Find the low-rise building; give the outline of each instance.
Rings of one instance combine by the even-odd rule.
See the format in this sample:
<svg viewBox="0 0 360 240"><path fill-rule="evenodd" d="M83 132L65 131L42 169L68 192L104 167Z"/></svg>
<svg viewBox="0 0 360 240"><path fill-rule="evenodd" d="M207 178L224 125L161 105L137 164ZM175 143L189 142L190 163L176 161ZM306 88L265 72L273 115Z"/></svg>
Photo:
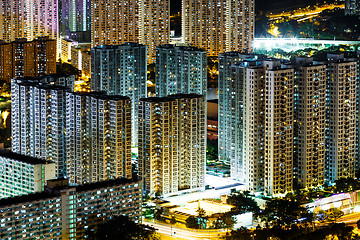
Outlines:
<svg viewBox="0 0 360 240"><path fill-rule="evenodd" d="M28 194L38 192L43 192L45 184L47 180L55 178L55 163L27 156L14 153L3 149L0 153L0 166L2 166L0 169L0 198L5 198Z"/></svg>
<svg viewBox="0 0 360 240"><path fill-rule="evenodd" d="M139 181L126 179L118 179L72 187L68 185L67 179L50 180L44 192L0 200L0 238L9 240L12 239L33 239L40 236L43 239L85 239L85 230L99 223L110 219L114 216L125 215L136 222L141 222L141 185Z"/></svg>

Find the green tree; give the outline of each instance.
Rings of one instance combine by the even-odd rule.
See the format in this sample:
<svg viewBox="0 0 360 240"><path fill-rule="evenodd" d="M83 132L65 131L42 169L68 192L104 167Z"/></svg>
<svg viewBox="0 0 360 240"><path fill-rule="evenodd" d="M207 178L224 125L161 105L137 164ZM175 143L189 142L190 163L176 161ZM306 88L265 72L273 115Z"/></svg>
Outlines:
<svg viewBox="0 0 360 240"><path fill-rule="evenodd" d="M154 198L156 199L160 199L161 197L162 196L160 191L156 191L155 194Z"/></svg>
<svg viewBox="0 0 360 240"><path fill-rule="evenodd" d="M217 159L218 157L218 140L216 139L212 140L207 140L207 155L212 159Z"/></svg>
<svg viewBox="0 0 360 240"><path fill-rule="evenodd" d="M80 71L72 65L68 63L63 63L61 62L56 65L56 73L60 75L76 75L76 76L80 75Z"/></svg>
<svg viewBox="0 0 360 240"><path fill-rule="evenodd" d="M340 209L336 208L330 208L326 214L327 216L327 221L334 223L336 223L344 214Z"/></svg>
<svg viewBox="0 0 360 240"><path fill-rule="evenodd" d="M219 217L214 221L213 226L215 229L219 229L223 228L223 223L221 217Z"/></svg>
<svg viewBox="0 0 360 240"><path fill-rule="evenodd" d="M176 216L172 216L170 220L170 224L174 225L175 223L176 225L177 221L175 217Z"/></svg>
<svg viewBox="0 0 360 240"><path fill-rule="evenodd" d="M199 207L196 212L198 213L197 218L200 228L206 228L207 217L206 216L206 211L202 208Z"/></svg>
<svg viewBox="0 0 360 240"><path fill-rule="evenodd" d="M154 219L159 221L163 221L163 222L165 221L163 215L162 217L163 211L163 210L161 207L160 209L156 209L154 215Z"/></svg>
<svg viewBox="0 0 360 240"><path fill-rule="evenodd" d="M252 236L254 236L251 231L250 231L244 227L242 227L237 230L234 230L230 232L230 234L227 233L224 238L227 240L249 240L253 239Z"/></svg>
<svg viewBox="0 0 360 240"><path fill-rule="evenodd" d="M221 219L224 228L229 229L233 228L234 224L235 226L236 221L235 217L229 212L222 214Z"/></svg>
<svg viewBox="0 0 360 240"><path fill-rule="evenodd" d="M271 200L267 202L264 210L262 214L264 220L276 226L289 226L294 223L300 218L306 216L308 213L307 208L306 210L303 206L302 208L299 203L295 201L291 201L286 199L271 199Z"/></svg>
<svg viewBox="0 0 360 240"><path fill-rule="evenodd" d="M189 216L186 220L186 224L185 224L187 228L191 228L198 229L200 228L200 226L196 218L197 217L191 216Z"/></svg>
<svg viewBox="0 0 360 240"><path fill-rule="evenodd" d="M275 227L267 229L257 229L253 231L248 230L244 228L232 231L227 236L226 234L225 239L230 240L239 240L243 239L250 240L266 240L270 239L275 240L321 240L330 239L353 240L360 238L352 233L353 227L347 226L342 223L338 224L325 225L309 231L304 231L304 229L293 224L291 228Z"/></svg>
<svg viewBox="0 0 360 240"><path fill-rule="evenodd" d="M307 212L303 214L304 219L303 222L302 222L305 227L306 228L311 227L313 231L315 227L316 214L312 212Z"/></svg>
<svg viewBox="0 0 360 240"><path fill-rule="evenodd" d="M240 214L248 212L252 212L253 214L257 216L259 214L260 210L260 209L256 202L249 194L250 193L246 191L244 192L237 192L233 193L228 197L227 202L230 205L234 206L233 212L240 213Z"/></svg>
<svg viewBox="0 0 360 240"><path fill-rule="evenodd" d="M356 223L358 229L360 229L360 218Z"/></svg>
<svg viewBox="0 0 360 240"><path fill-rule="evenodd" d="M358 190L360 189L360 183L358 180L351 178L341 178L335 181L335 191L336 193L349 192L353 191Z"/></svg>
<svg viewBox="0 0 360 240"><path fill-rule="evenodd" d="M159 236L152 227L140 224L137 224L129 219L127 216L117 216L112 219L100 224L96 227L87 231L88 239L95 240L112 240L116 239L129 240L160 240Z"/></svg>
<svg viewBox="0 0 360 240"><path fill-rule="evenodd" d="M202 208L199 207L196 211L198 215L196 215L200 218L202 218L206 216L206 211Z"/></svg>

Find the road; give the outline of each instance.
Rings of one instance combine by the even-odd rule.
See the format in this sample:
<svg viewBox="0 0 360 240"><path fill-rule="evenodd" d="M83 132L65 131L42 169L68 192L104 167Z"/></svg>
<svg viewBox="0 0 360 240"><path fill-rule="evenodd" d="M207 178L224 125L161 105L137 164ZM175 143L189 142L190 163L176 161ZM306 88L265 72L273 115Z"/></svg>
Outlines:
<svg viewBox="0 0 360 240"><path fill-rule="evenodd" d="M160 234L169 236L168 237L168 239L179 239L190 240L209 239L213 240L217 239L217 240L222 238L220 237L226 234L226 232L222 230L194 230L183 228L173 226L166 224L159 223L145 220L143 220L143 224L145 224L154 227Z"/></svg>
<svg viewBox="0 0 360 240"><path fill-rule="evenodd" d="M218 240L227 233L226 231L220 230L194 230L180 227L176 227L171 225L155 222L149 221L144 218L143 223L144 224L154 227L161 236L161 239L168 240L202 240L206 239L211 240ZM342 222L348 224L346 225L351 225L356 226L356 222L360 219L360 213L349 214L344 216L336 222L340 223Z"/></svg>
<svg viewBox="0 0 360 240"><path fill-rule="evenodd" d="M345 215L341 218L338 220L338 223L342 222L347 224L349 225L356 224L356 223L360 218L360 213L354 213L346 215Z"/></svg>
<svg viewBox="0 0 360 240"><path fill-rule="evenodd" d="M320 13L325 10L331 10L335 8L345 8L345 5L343 4L328 4L330 5L325 5L318 7L317 7L314 9L309 9L305 8L303 9L299 9L294 12L290 11L289 12L285 12L278 14L268 14L267 17L272 21L276 20L281 19L284 17L288 17L293 19L296 18L300 18L311 15L314 16L318 15Z"/></svg>

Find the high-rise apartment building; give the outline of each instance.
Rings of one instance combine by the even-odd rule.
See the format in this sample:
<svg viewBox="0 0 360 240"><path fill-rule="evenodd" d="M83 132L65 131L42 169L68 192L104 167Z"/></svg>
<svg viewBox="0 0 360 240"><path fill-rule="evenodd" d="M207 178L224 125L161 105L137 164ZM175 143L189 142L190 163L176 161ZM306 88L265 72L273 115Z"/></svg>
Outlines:
<svg viewBox="0 0 360 240"><path fill-rule="evenodd" d="M55 163L50 162L46 161L40 159L13 153L8 151L0 151L0 164L2 167L0 170L0 198L6 198L29 194L44 191L44 187L47 180L55 178Z"/></svg>
<svg viewBox="0 0 360 240"><path fill-rule="evenodd" d="M264 63L266 69L265 82L265 187L265 193L269 195L274 195L285 194L293 190L293 112L294 106L293 102L294 86L294 70L292 69L280 68L275 62L271 62L268 66L266 61Z"/></svg>
<svg viewBox="0 0 360 240"><path fill-rule="evenodd" d="M253 0L237 1L233 0L227 1L203 0L182 0L182 35L184 39L184 42L206 50L210 56L218 56L219 53L233 51L251 51L252 47L251 46L254 36L254 20L255 12Z"/></svg>
<svg viewBox="0 0 360 240"><path fill-rule="evenodd" d="M207 55L206 51L195 47L170 45L168 44L157 47L156 52L156 77L156 97L165 97L169 95L181 93L184 94L197 94L206 96L207 88Z"/></svg>
<svg viewBox="0 0 360 240"><path fill-rule="evenodd" d="M92 47L104 45L117 45L129 42L138 42L147 46L148 50L147 54L149 63L155 62L155 50L156 46L169 43L170 39L169 0L157 1L151 1L147 0L143 1L130 0L122 1L114 1L116 0L106 1L96 0L92 2Z"/></svg>
<svg viewBox="0 0 360 240"><path fill-rule="evenodd" d="M163 195L175 193L181 190L204 188L206 152L206 120L205 97L194 94L179 94L161 98L148 98L140 100L139 111L139 155L138 159L139 171L139 175L143 181L143 188L146 193Z"/></svg>
<svg viewBox="0 0 360 240"><path fill-rule="evenodd" d="M12 151L16 153L42 159L48 161L56 162L56 177L61 177L66 176L65 143L65 93L68 88L61 86L43 84L39 83L39 79L13 79L11 86L11 95L12 109L11 113L12 135Z"/></svg>
<svg viewBox="0 0 360 240"><path fill-rule="evenodd" d="M41 37L29 42L25 39L18 39L10 43L4 43L0 44L0 79L10 82L11 79L17 77L36 77L44 75L55 74L56 72L56 41L52 40L47 37Z"/></svg>
<svg viewBox="0 0 360 240"><path fill-rule="evenodd" d="M313 188L324 184L325 176L325 131L326 125L325 121L326 113L326 65L320 64L314 64L312 58L297 58L294 64L295 71L294 86L294 168L298 186L305 188Z"/></svg>
<svg viewBox="0 0 360 240"><path fill-rule="evenodd" d="M356 91L357 65L356 61L347 61L343 59L343 56L337 55L328 55L327 68L327 83L326 104L327 108L326 115L326 138L325 142L326 146L325 161L325 181L332 183L339 178L355 177L355 164L356 118Z"/></svg>
<svg viewBox="0 0 360 240"><path fill-rule="evenodd" d="M293 184L293 109L294 105L293 101L294 69L280 67L280 61L273 60L271 61L264 61L262 67L252 67L248 68L246 73L245 110L245 146L246 186L249 191L258 192L263 192L267 195L271 196L285 194L292 190Z"/></svg>
<svg viewBox="0 0 360 240"><path fill-rule="evenodd" d="M262 67L246 68L246 77L244 103L244 109L245 113L244 120L245 126L244 130L243 161L245 163L246 177L245 181L247 190L254 192L264 192L265 164L265 89L265 71Z"/></svg>
<svg viewBox="0 0 360 240"><path fill-rule="evenodd" d="M235 52L220 54L219 61L219 155L222 160L231 162L231 173L233 178L240 179L243 174L247 190L254 192L261 192L271 196L282 195L293 190L293 183L302 188L312 188L320 186L326 182L331 183L340 178L354 177L355 169L357 141L357 120L356 111L358 74L357 69L359 62L356 58L344 58L344 54L329 54L324 62L316 62L309 58L298 58L286 65L281 65L279 60L246 59L243 55Z"/></svg>
<svg viewBox="0 0 360 240"><path fill-rule="evenodd" d="M360 13L360 4L359 0L345 0L345 14L348 15L359 15Z"/></svg>
<svg viewBox="0 0 360 240"><path fill-rule="evenodd" d="M140 1L140 26L139 24L140 32L140 37L139 42L144 45L148 46L148 50L147 54L148 58L148 63L155 63L156 47L170 42L170 0L154 1L149 0Z"/></svg>
<svg viewBox="0 0 360 240"><path fill-rule="evenodd" d="M133 145L137 145L138 103L140 98L143 98L147 96L147 68L146 55L147 47L144 45L136 43L125 43L125 44L114 46L104 46L96 47L91 50L91 64L92 62L91 71L91 91L104 91L110 95L120 95L130 97L132 102L132 141Z"/></svg>
<svg viewBox="0 0 360 240"><path fill-rule="evenodd" d="M60 58L61 62L70 63L71 63L71 56L72 58L71 50L73 46L78 46L78 42L77 42L65 36L60 38L61 52Z"/></svg>
<svg viewBox="0 0 360 240"><path fill-rule="evenodd" d="M140 2L133 0L120 1L114 0L106 1L98 0L94 0L91 7L92 17L92 41L92 47L104 45L117 45L129 42L139 42L139 32L140 20L139 16L140 6Z"/></svg>
<svg viewBox="0 0 360 240"><path fill-rule="evenodd" d="M53 39L57 39L58 35L58 1L50 0L34 0L30 1L14 0L1 0L0 33L0 40L3 40L7 42L13 41L18 38L25 38L30 41L38 37L44 36L48 36Z"/></svg>
<svg viewBox="0 0 360 240"><path fill-rule="evenodd" d="M352 58L346 60L351 61L356 61L357 65L356 78L356 132L355 151L355 166L356 170L359 169L360 161L360 113L360 70L359 72L360 66L360 51L356 51Z"/></svg>
<svg viewBox="0 0 360 240"><path fill-rule="evenodd" d="M238 52L227 52L219 55L219 76L218 80L219 98L219 108L218 112L219 128L219 143L218 145L219 159L230 164L230 174L232 178L245 182L245 169L244 154L243 150L245 141L244 136L244 132L245 126L244 121L245 107L244 103L245 95L246 68L250 66L255 66L261 63L257 55L245 55Z"/></svg>
<svg viewBox="0 0 360 240"><path fill-rule="evenodd" d="M13 62L14 64L13 53L13 45L9 44L5 44L4 42L0 42L0 79L9 82L14 76L13 67L14 69Z"/></svg>
<svg viewBox="0 0 360 240"><path fill-rule="evenodd" d="M96 225L108 220L115 216L125 215L137 223L141 223L141 205L142 201L141 188L141 182L127 179L118 179L72 187L68 184L66 179L54 180L48 182L44 192L32 194L0 200L1 228L0 237L5 240L16 239L33 239L40 236L44 239L52 239L56 240L67 239L85 239L87 236L86 229L91 229Z"/></svg>
<svg viewBox="0 0 360 240"><path fill-rule="evenodd" d="M84 31L91 31L91 0L60 0L59 3L59 30L62 35L67 35L71 32Z"/></svg>
<svg viewBox="0 0 360 240"><path fill-rule="evenodd" d="M101 93L82 93L66 92L66 148L67 170L67 177L71 183L82 184L118 178L131 178L132 174L131 157L131 101L128 97L116 96L118 95L111 96Z"/></svg>
<svg viewBox="0 0 360 240"><path fill-rule="evenodd" d="M81 44L77 45L71 46L71 64L79 70L81 70L83 76L89 78L91 78L91 55L90 48L87 47L87 45L79 45Z"/></svg>
<svg viewBox="0 0 360 240"><path fill-rule="evenodd" d="M116 96L109 96L103 93L77 93L71 92L69 87L59 86L57 85L72 82L62 78L45 78L21 79L13 79L11 88L12 94L12 150L17 153L42 159L56 163L56 177L67 177L71 183L79 184L93 182L122 177L131 178L131 101L128 97Z"/></svg>

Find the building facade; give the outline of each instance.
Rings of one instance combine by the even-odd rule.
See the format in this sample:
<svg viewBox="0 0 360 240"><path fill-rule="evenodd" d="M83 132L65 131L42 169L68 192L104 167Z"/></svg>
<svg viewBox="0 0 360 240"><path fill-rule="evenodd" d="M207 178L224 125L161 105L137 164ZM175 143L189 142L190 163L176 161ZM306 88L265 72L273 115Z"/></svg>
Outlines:
<svg viewBox="0 0 360 240"><path fill-rule="evenodd" d="M77 45L71 46L71 65L72 65L82 72L82 76L84 77L91 78L91 57L90 46L86 45L79 45L81 44Z"/></svg>
<svg viewBox="0 0 360 240"><path fill-rule="evenodd" d="M325 135L326 99L326 65L314 64L312 58L297 58L295 65L294 106L294 167L298 186L308 189L317 187L324 184L325 176Z"/></svg>
<svg viewBox="0 0 360 240"><path fill-rule="evenodd" d="M96 47L91 50L92 61L91 88L92 91L104 91L110 95L120 95L130 97L132 102L132 141L133 145L137 145L137 129L138 119L137 112L139 99L147 96L147 68L146 55L147 47L137 43L127 43L117 46L104 46Z"/></svg>
<svg viewBox="0 0 360 240"><path fill-rule="evenodd" d="M65 180L60 180L48 181L48 184L44 192L27 195L8 199L0 200L0 213L2 217L0 232L1 239L32 239L40 236L44 239L54 239L58 240L65 239L84 239L86 235L85 229L90 228L97 224L110 219L115 216L124 215L136 222L141 222L141 205L142 201L141 188L141 183L137 181L125 179L117 179L96 183L83 185L75 187L69 187Z"/></svg>
<svg viewBox="0 0 360 240"><path fill-rule="evenodd" d="M231 177L242 180L239 176L243 175L247 190L271 196L281 196L293 190L295 186L307 189L317 187L326 183L333 183L340 178L354 178L356 163L356 155L358 139L356 105L358 99L357 90L358 76L357 67L359 63L357 58L344 58L344 54L328 54L327 59L322 62L316 62L309 58L297 58L287 64L281 64L279 59L254 59L250 61L238 53L232 52L219 55L219 156L224 161L228 160L231 165Z"/></svg>
<svg viewBox="0 0 360 240"><path fill-rule="evenodd" d="M245 182L245 167L243 161L243 132L244 126L243 122L244 108L244 91L245 69L239 65L241 58L240 53L236 52L229 52L219 55L219 75L218 79L219 99L219 112L218 116L219 120L219 144L218 142L219 159L224 162L230 163L230 174L232 178Z"/></svg>
<svg viewBox="0 0 360 240"><path fill-rule="evenodd" d="M91 0L59 0L59 17L60 21L59 30L62 35L66 35L70 32L85 31L91 31Z"/></svg>
<svg viewBox="0 0 360 240"><path fill-rule="evenodd" d="M12 0L3 0L1 3L0 32L0 39L7 42L15 41L18 38L26 38L29 42L38 37L48 36L52 39L58 39L58 25L59 21L58 16L58 1L48 0L36 0L32 1Z"/></svg>
<svg viewBox="0 0 360 240"><path fill-rule="evenodd" d="M12 136L12 151L16 153L42 159L48 161L56 162L56 177L62 177L66 176L65 141L65 94L68 89L67 87L46 84L42 84L40 78L34 79L13 79L11 86L11 95L12 109L11 114Z"/></svg>
<svg viewBox="0 0 360 240"><path fill-rule="evenodd" d="M78 44L79 43L66 37L61 37L60 40L61 49L60 60L63 62L67 63L71 63L71 59L72 55L71 50L73 46L77 46Z"/></svg>
<svg viewBox="0 0 360 240"><path fill-rule="evenodd" d="M140 1L140 29L139 42L147 46L148 48L147 54L148 58L148 63L155 63L156 55L156 47L165 44L169 44L170 40L170 1L168 0L156 1L147 0L143 1Z"/></svg>
<svg viewBox="0 0 360 240"><path fill-rule="evenodd" d="M116 96L109 96L102 93L82 93L66 92L66 148L67 170L67 177L71 183L81 184L101 181L109 179L122 178L131 178L132 174L131 157L131 101L128 97Z"/></svg>
<svg viewBox="0 0 360 240"><path fill-rule="evenodd" d="M52 40L47 37L41 37L29 42L25 39L18 39L10 43L0 43L0 79L10 82L11 79L17 77L35 77L44 75L55 74L56 72L56 41Z"/></svg>
<svg viewBox="0 0 360 240"><path fill-rule="evenodd" d="M245 104L246 69L248 68L263 64L261 58L257 55L248 55L237 52L227 52L219 55L219 75L218 79L219 101L218 117L219 121L219 139L218 150L220 160L230 164L230 174L232 178L244 182L246 177L244 156L245 138Z"/></svg>
<svg viewBox="0 0 360 240"><path fill-rule="evenodd" d="M340 178L355 177L355 158L356 124L356 88L357 66L356 61L347 61L343 59L337 59L338 56L334 56L328 55L327 70L327 87L326 104L327 108L326 115L326 137L325 142L326 146L325 163L325 181L331 183Z"/></svg>
<svg viewBox="0 0 360 240"><path fill-rule="evenodd" d="M119 45L128 42L137 42L145 45L148 47L147 56L148 63L152 63L155 62L155 48L160 45L169 43L170 39L170 22L169 17L170 9L169 0L159 1L151 1L147 0L143 1L130 0L122 1L117 1L113 0L104 2L99 0L92 1L92 47L104 45Z"/></svg>
<svg viewBox="0 0 360 240"><path fill-rule="evenodd" d="M360 13L360 4L359 0L345 0L345 14L348 15L359 15Z"/></svg>
<svg viewBox="0 0 360 240"><path fill-rule="evenodd" d="M163 195L175 193L181 190L204 188L206 152L206 120L205 97L193 94L180 94L162 98L148 98L140 100L139 111L139 155L138 159L139 169L139 176L143 181L143 188L146 193Z"/></svg>
<svg viewBox="0 0 360 240"><path fill-rule="evenodd" d="M216 56L220 53L232 51L251 51L251 47L254 36L254 20L255 12L253 0L237 1L233 0L229 1L201 0L191 1L193 0L182 0L182 35L186 44L191 44L195 46L206 50L209 56Z"/></svg>
<svg viewBox="0 0 360 240"><path fill-rule="evenodd" d="M0 199L5 198L14 197L44 191L44 187L47 180L55 178L55 163L50 162L39 159L17 154L7 151L0 151L0 163L2 167L0 171Z"/></svg>
<svg viewBox="0 0 360 240"><path fill-rule="evenodd" d="M155 68L156 87L155 91L157 97L165 97L169 95L181 93L184 94L197 94L206 96L207 88L207 55L204 50L194 47L170 45L169 44L157 47L156 52L156 70Z"/></svg>
<svg viewBox="0 0 360 240"><path fill-rule="evenodd" d="M261 67L250 67L246 70L245 105L245 137L244 151L246 175L246 186L249 191L256 192L262 192L266 195L274 196L285 194L293 190L293 128L294 102L293 98L294 88L294 69L282 67L279 60L265 60Z"/></svg>
<svg viewBox="0 0 360 240"><path fill-rule="evenodd" d="M294 69L280 68L275 61L269 64L265 62L264 63L266 69L265 82L265 160L265 194L270 195L282 195L293 190L293 127L294 103L293 99L294 89Z"/></svg>
<svg viewBox="0 0 360 240"><path fill-rule="evenodd" d="M109 1L93 0L91 9L92 13L91 27L92 29L92 37L91 42L93 47L104 45L119 45L128 42L139 42L139 27L140 22L139 20L140 2L133 0L120 1L114 0Z"/></svg>
<svg viewBox="0 0 360 240"><path fill-rule="evenodd" d="M244 101L245 114L244 119L245 123L244 136L245 141L243 147L243 157L245 162L246 178L246 189L253 192L264 192L265 150L265 71L262 67L246 68L246 89Z"/></svg>

